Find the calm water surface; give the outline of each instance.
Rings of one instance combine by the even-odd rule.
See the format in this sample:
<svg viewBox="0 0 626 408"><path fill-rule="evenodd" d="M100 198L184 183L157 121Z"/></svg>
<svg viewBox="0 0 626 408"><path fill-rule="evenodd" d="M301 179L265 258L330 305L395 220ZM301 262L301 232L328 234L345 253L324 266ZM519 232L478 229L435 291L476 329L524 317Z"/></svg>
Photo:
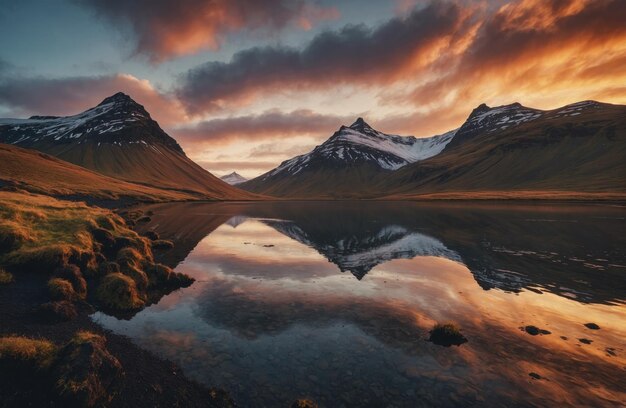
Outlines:
<svg viewBox="0 0 626 408"><path fill-rule="evenodd" d="M197 279L191 287L176 291L127 320L97 313L92 317L103 326L133 339L137 344L177 363L190 377L202 383L227 389L241 407L286 407L298 397L310 397L324 407L506 406L623 406L626 396L626 210L616 206L516 206L389 203L301 203L213 204L186 203L150 206L153 221L145 227L177 241L177 247L161 255L160 260ZM426 340L435 322L455 322L469 341L461 346L441 347ZM550 332L533 336L522 329L530 325ZM585 323L596 323L600 330L587 329Z"/></svg>

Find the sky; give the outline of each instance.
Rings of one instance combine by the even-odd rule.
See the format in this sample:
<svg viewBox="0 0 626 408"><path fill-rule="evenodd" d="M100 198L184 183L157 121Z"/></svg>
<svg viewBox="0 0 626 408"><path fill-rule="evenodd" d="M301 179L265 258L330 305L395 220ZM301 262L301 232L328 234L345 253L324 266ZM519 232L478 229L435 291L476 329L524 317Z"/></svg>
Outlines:
<svg viewBox="0 0 626 408"><path fill-rule="evenodd" d="M493 106L518 102L530 107L550 109L587 99L626 104L626 0L177 0L0 0L0 117L27 117L33 115L72 115L91 107L120 90L145 106L155 120L181 144L187 155L217 176L236 171L246 177L254 177L299 154L303 154L330 137L341 125L350 125L360 115L375 128L386 133L427 137L460 127L473 108L483 103Z"/></svg>

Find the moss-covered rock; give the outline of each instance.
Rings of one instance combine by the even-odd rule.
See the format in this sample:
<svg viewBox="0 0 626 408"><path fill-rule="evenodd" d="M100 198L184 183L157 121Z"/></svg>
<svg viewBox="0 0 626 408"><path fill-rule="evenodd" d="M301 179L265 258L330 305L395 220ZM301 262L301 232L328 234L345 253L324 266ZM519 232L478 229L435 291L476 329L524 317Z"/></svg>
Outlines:
<svg viewBox="0 0 626 408"><path fill-rule="evenodd" d="M30 233L26 227L14 221L6 220L2 220L0 223L0 252L8 252L17 249L23 245L23 244L31 239Z"/></svg>
<svg viewBox="0 0 626 408"><path fill-rule="evenodd" d="M0 268L0 285L6 285L11 283L15 280L14 279L13 275L2 268Z"/></svg>
<svg viewBox="0 0 626 408"><path fill-rule="evenodd" d="M318 405L313 401L309 399L298 399L292 403L291 408L318 408Z"/></svg>
<svg viewBox="0 0 626 408"><path fill-rule="evenodd" d="M41 305L38 310L39 314L41 318L48 322L55 322L68 321L72 320L76 318L78 314L75 305L71 302L64 300L60 301L48 302Z"/></svg>
<svg viewBox="0 0 626 408"><path fill-rule="evenodd" d="M183 273L177 273L167 266L162 264L157 263L150 266L146 269L147 270L151 285L155 286L178 287L186 287L192 284L196 280Z"/></svg>
<svg viewBox="0 0 626 408"><path fill-rule="evenodd" d="M159 239L152 242L152 248L154 249L163 250L170 249L174 247L174 243L172 241L168 240Z"/></svg>
<svg viewBox="0 0 626 408"><path fill-rule="evenodd" d="M116 261L120 266L120 268L130 267L141 268L144 260L144 256L136 249L131 247L127 247L119 250L117 254Z"/></svg>
<svg viewBox="0 0 626 408"><path fill-rule="evenodd" d="M118 263L116 262L112 262L104 261L100 263L99 268L99 276L105 276L111 273L119 273L120 271L120 267Z"/></svg>
<svg viewBox="0 0 626 408"><path fill-rule="evenodd" d="M75 265L69 264L59 268L55 271L54 276L71 282L74 291L79 299L85 299L87 294L87 283L82 274L80 269Z"/></svg>
<svg viewBox="0 0 626 408"><path fill-rule="evenodd" d="M143 235L149 239L154 241L160 239L160 235L156 232L152 230L150 230L143 233Z"/></svg>
<svg viewBox="0 0 626 408"><path fill-rule="evenodd" d="M121 273L114 273L106 276L102 279L97 290L97 298L100 303L109 308L117 310L133 310L138 309L144 306L145 301L139 294L135 281L131 278Z"/></svg>
<svg viewBox="0 0 626 408"><path fill-rule="evenodd" d="M26 362L34 367L41 369L49 367L56 355L57 348L50 341L36 339L20 336L7 336L5 337L0 337L0 362L7 364L13 364L22 362Z"/></svg>
<svg viewBox="0 0 626 408"><path fill-rule="evenodd" d="M94 228L91 232L94 239L98 242L106 246L113 247L115 244L115 238L113 234L109 230L102 228Z"/></svg>
<svg viewBox="0 0 626 408"><path fill-rule="evenodd" d="M59 350L57 358L52 369L53 376L56 380L54 387L61 399L72 406L82 406L89 407L110 401L114 394L115 388L120 382L124 375L122 367L118 360L110 354L106 347L106 339L102 336L88 332L82 331L77 333L71 341Z"/></svg>
<svg viewBox="0 0 626 408"><path fill-rule="evenodd" d="M55 300L62 300L73 301L78 299L79 297L75 291L71 282L65 279L61 278L53 278L48 281L47 287L51 298Z"/></svg>

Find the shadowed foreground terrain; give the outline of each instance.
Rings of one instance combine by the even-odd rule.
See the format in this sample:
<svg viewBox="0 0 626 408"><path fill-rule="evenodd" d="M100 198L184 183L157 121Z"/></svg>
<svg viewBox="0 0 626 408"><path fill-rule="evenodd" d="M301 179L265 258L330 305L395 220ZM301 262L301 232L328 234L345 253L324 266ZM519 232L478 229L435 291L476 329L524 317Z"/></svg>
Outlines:
<svg viewBox="0 0 626 408"><path fill-rule="evenodd" d="M137 349L128 340L105 333L88 319L88 315L95 310L106 310L109 314L126 318L175 289L192 284L193 279L154 261L152 249L164 246L164 241L142 237L129 228L133 218L142 223L141 213L128 214L128 222L108 210L25 192L0 192L0 260L2 324L0 328L0 395L3 406L46 405L94 406L104 403L114 406L143 405L161 405L167 400L172 404L226 406L231 403L224 394L214 390L206 390L176 375L176 368ZM150 396L141 395L149 389Z"/></svg>

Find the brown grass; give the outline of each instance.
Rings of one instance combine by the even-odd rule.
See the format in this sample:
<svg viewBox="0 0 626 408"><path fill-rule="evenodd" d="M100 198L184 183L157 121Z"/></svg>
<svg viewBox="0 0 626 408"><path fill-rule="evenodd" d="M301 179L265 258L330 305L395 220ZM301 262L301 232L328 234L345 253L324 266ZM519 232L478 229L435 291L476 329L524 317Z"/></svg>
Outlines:
<svg viewBox="0 0 626 408"><path fill-rule="evenodd" d="M32 390L32 383L37 383L37 390L52 400L60 399L59 406L86 407L105 405L112 397L124 374L121 364L106 348L106 339L102 336L86 331L78 331L70 341L60 347L47 340L41 340L20 336L12 336L0 337L0 373L4 381L15 381L15 385L25 382L28 388Z"/></svg>
<svg viewBox="0 0 626 408"><path fill-rule="evenodd" d="M31 271L52 275L47 287L53 300L86 300L89 290L85 277L90 278L89 284L97 288L96 299L106 307L122 310L134 310L144 306L148 298L148 290L152 296L176 285L187 285L194 281L185 275L177 274L155 264L151 248L151 241L128 228L122 218L108 210L88 206L82 203L69 202L35 194L0 191L0 218L13 220L28 238L9 251L0 254L0 264L16 274Z"/></svg>
<svg viewBox="0 0 626 408"><path fill-rule="evenodd" d="M106 307L117 310L129 310L138 309L144 306L145 302L141 297L137 289L137 285L133 279L121 273L112 273L103 278L97 290L97 298Z"/></svg>
<svg viewBox="0 0 626 408"><path fill-rule="evenodd" d="M85 204L58 200L53 198L34 194L10 192L0 192L0 218L13 220L17 227L12 229L22 231L21 235L28 238L21 241L20 245L0 256L0 262L16 268L35 270L40 267L44 273L72 262L87 270L96 268L93 256L95 244L91 231L101 226L109 227L115 235L143 241L138 235L127 228L121 218L107 210L86 206Z"/></svg>
<svg viewBox="0 0 626 408"><path fill-rule="evenodd" d="M71 301L76 300L79 298L73 287L71 282L65 279L59 278L53 278L48 281L48 290L52 299L57 300L67 300Z"/></svg>
<svg viewBox="0 0 626 408"><path fill-rule="evenodd" d="M40 340L19 336L9 336L5 337L0 337L0 362L4 361L19 362L26 362L34 364L38 368L45 368L49 367L55 357L57 349L55 345L46 340Z"/></svg>
<svg viewBox="0 0 626 408"><path fill-rule="evenodd" d="M87 196L91 198L107 200L116 200L122 198L128 198L150 202L190 200L205 198L201 194L152 187L125 181L103 175L33 150L20 148L12 145L0 144L0 180L17 188L36 193L54 196Z"/></svg>
<svg viewBox="0 0 626 408"><path fill-rule="evenodd" d="M170 240L157 239L152 242L152 248L161 250L170 249L174 247L174 243Z"/></svg>
<svg viewBox="0 0 626 408"><path fill-rule="evenodd" d="M2 268L0 268L0 285L6 285L11 283L15 280L14 279L13 275Z"/></svg>

